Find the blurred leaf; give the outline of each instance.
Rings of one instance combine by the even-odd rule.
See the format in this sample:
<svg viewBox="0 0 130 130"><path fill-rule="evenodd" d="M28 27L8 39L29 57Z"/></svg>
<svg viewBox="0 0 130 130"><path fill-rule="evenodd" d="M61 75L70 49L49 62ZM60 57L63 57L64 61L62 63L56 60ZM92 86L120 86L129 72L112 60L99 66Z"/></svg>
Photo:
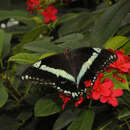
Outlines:
<svg viewBox="0 0 130 130"><path fill-rule="evenodd" d="M1 11L0 12L0 20L2 20L8 18L17 18L21 19L26 18L29 16L26 10L26 12L24 11L16 10L6 11L8 10L3 10Z"/></svg>
<svg viewBox="0 0 130 130"><path fill-rule="evenodd" d="M119 48L125 44L128 40L128 38L123 36L116 36L112 38L111 38L106 42L105 47L107 49L109 49L110 48L115 50Z"/></svg>
<svg viewBox="0 0 130 130"><path fill-rule="evenodd" d="M13 48L13 50L14 54L15 54L22 50L22 48L24 45L29 43L33 41L39 37L41 33L45 32L47 28L46 27L45 25L39 25L41 26L37 26L30 31L25 34L22 41L20 41L22 42L18 44L18 45Z"/></svg>
<svg viewBox="0 0 130 130"><path fill-rule="evenodd" d="M95 16L99 15L95 13L96 14L91 14L90 12L84 11L86 12L82 12L78 14L67 14L61 17L62 19L62 17L65 19L61 20L61 22L62 26L58 29L60 30L58 31L60 36L63 36L74 32L77 33L75 32L80 32L82 30L87 29L85 28L90 27L91 24L94 23L95 18L96 18Z"/></svg>
<svg viewBox="0 0 130 130"><path fill-rule="evenodd" d="M38 100L35 105L34 112L36 117L40 117L52 115L60 111L60 109L56 104L55 102L50 99L48 99L42 98Z"/></svg>
<svg viewBox="0 0 130 130"><path fill-rule="evenodd" d="M66 126L70 123L71 123L74 118L75 120L75 117L77 117L81 111L80 109L70 110L71 109L67 110L60 115L60 116L56 121L53 127L53 130L60 130Z"/></svg>
<svg viewBox="0 0 130 130"><path fill-rule="evenodd" d="M21 121L22 125L23 124L30 118L31 118L33 113L31 112L33 111L29 111L25 110L23 111L17 116L17 120Z"/></svg>
<svg viewBox="0 0 130 130"><path fill-rule="evenodd" d="M60 47L56 46L58 45L53 44L53 42L51 42L51 37L47 37L47 38L42 39L44 40L37 40L29 43L24 46L24 49L30 50L34 52L42 53L55 52L63 52L64 49Z"/></svg>
<svg viewBox="0 0 130 130"><path fill-rule="evenodd" d="M2 107L6 102L8 98L8 94L7 91L4 86L2 82L0 82L0 107Z"/></svg>
<svg viewBox="0 0 130 130"><path fill-rule="evenodd" d="M18 126L19 128L18 124L19 125L17 121L13 118L5 115L1 115L0 118L0 129L3 130L18 130Z"/></svg>
<svg viewBox="0 0 130 130"><path fill-rule="evenodd" d="M121 120L128 120L126 119L130 118L130 110L128 108L124 108L119 111L118 119Z"/></svg>
<svg viewBox="0 0 130 130"><path fill-rule="evenodd" d="M9 55L10 51L11 43L12 34L10 33L6 33L4 42L2 56L3 58Z"/></svg>
<svg viewBox="0 0 130 130"><path fill-rule="evenodd" d="M2 56L3 49L5 37L5 32L4 31L0 29L0 59Z"/></svg>
<svg viewBox="0 0 130 130"><path fill-rule="evenodd" d="M117 33L117 35L125 35L129 33L130 31L130 25L125 25L127 26L123 26Z"/></svg>
<svg viewBox="0 0 130 130"><path fill-rule="evenodd" d="M126 130L126 127L122 128L124 127L118 124L120 123L116 120L109 120L108 122L104 123L104 125L99 127L99 128L96 129L98 130Z"/></svg>
<svg viewBox="0 0 130 130"><path fill-rule="evenodd" d="M126 16L130 8L129 9L130 5L130 1L128 0L121 0L115 4L107 9L99 18L96 23L93 29L88 38L89 41L92 46L97 45L95 44L102 46L103 46L104 43L116 33L121 23L121 22L125 16Z"/></svg>
<svg viewBox="0 0 130 130"><path fill-rule="evenodd" d="M84 37L83 34L79 33L72 33L74 34L67 35L62 37L57 40L54 41L54 43L59 44L57 43L62 43L57 46L63 48L64 48L64 50L67 48L75 49L81 47L85 46L85 45L81 43L81 39L82 41Z"/></svg>
<svg viewBox="0 0 130 130"><path fill-rule="evenodd" d="M89 109L83 111L82 112L77 118L73 120L71 125L69 126L67 130L92 130L92 126L94 121L95 114L94 111L93 111Z"/></svg>
<svg viewBox="0 0 130 130"><path fill-rule="evenodd" d="M40 56L36 55L37 54L23 53L19 53L9 58L8 62L13 61L17 63L24 64L31 64L35 62L39 59Z"/></svg>
<svg viewBox="0 0 130 130"><path fill-rule="evenodd" d="M125 104L126 103L129 107L130 103L130 92L129 91L125 91L122 97L123 97L123 104Z"/></svg>
<svg viewBox="0 0 130 130"><path fill-rule="evenodd" d="M56 54L57 53L48 53L41 55L39 59L40 59L40 60L45 58Z"/></svg>

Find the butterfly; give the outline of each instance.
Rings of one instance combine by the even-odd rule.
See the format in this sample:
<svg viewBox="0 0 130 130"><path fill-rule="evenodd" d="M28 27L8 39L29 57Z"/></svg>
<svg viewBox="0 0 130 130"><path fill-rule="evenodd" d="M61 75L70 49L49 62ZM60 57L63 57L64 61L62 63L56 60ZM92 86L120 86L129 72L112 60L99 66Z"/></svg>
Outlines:
<svg viewBox="0 0 130 130"><path fill-rule="evenodd" d="M93 87L99 73L109 66L112 63L117 60L117 55L113 52L107 49L96 48L88 47L82 47L84 48L80 48L73 50L67 50L63 53L57 54L50 56L38 61L30 66L22 73L21 78L22 80L29 81L50 87L55 89L59 92L66 95L71 97L75 99L80 97L87 92L86 88L84 85L84 81L89 80L91 80L91 84L90 87Z"/></svg>

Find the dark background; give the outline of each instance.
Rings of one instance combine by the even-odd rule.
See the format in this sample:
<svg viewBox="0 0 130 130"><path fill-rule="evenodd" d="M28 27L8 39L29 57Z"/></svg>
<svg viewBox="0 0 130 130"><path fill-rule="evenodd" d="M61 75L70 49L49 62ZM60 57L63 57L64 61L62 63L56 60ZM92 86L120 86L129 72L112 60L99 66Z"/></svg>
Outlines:
<svg viewBox="0 0 130 130"><path fill-rule="evenodd" d="M8 10L6 9L10 10L17 9L22 9L22 10L26 9L26 6L25 1L27 0L0 0L0 10Z"/></svg>

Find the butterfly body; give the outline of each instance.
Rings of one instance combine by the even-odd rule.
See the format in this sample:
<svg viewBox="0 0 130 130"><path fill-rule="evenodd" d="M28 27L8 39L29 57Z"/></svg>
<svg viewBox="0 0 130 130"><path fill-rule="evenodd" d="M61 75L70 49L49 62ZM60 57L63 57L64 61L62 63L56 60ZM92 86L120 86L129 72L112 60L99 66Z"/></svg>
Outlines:
<svg viewBox="0 0 130 130"><path fill-rule="evenodd" d="M24 71L21 77L22 80L28 80L40 84L54 88L58 91L68 96L72 96L70 97L75 98L81 97L85 92L86 94L86 89L83 83L83 82L87 80L91 80L92 81L90 86L93 86L96 80L97 76L97 74L103 70L110 64L116 60L117 58L116 54L106 49L94 48L88 47L85 47L70 51L66 51L65 53L58 54L51 56L48 57L42 60L38 61Z"/></svg>

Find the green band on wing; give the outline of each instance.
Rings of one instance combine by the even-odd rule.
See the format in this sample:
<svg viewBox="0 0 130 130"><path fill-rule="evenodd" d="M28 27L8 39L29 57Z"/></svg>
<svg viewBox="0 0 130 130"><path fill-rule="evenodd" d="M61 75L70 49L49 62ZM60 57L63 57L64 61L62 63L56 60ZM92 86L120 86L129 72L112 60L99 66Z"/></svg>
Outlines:
<svg viewBox="0 0 130 130"><path fill-rule="evenodd" d="M87 69L89 69L92 64L97 57L99 55L97 53L93 53L93 55L88 59L89 60L84 63L83 64L79 73L77 77L77 83L78 85L81 79L84 75L86 73Z"/></svg>
<svg viewBox="0 0 130 130"><path fill-rule="evenodd" d="M73 82L75 82L75 78L71 75L65 71L64 70L52 68L45 65L42 65L39 69L49 72L57 76L58 78L60 76Z"/></svg>

